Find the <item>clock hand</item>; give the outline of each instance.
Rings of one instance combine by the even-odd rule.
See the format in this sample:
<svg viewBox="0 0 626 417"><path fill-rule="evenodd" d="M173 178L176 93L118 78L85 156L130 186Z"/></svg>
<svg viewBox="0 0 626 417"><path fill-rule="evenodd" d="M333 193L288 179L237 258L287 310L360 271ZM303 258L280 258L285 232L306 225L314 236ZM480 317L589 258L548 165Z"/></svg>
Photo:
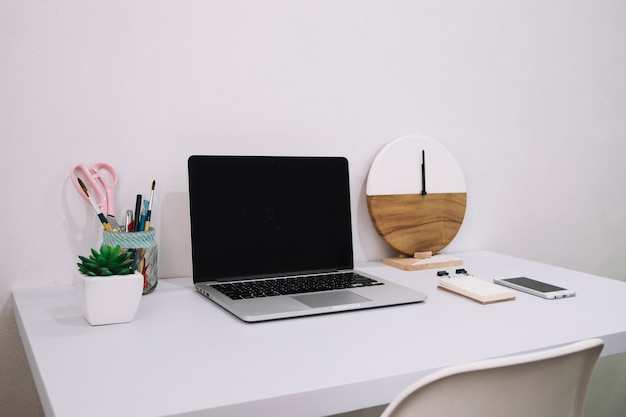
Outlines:
<svg viewBox="0 0 626 417"><path fill-rule="evenodd" d="M425 165L425 152L426 151L422 150L422 162L421 166L422 178L422 188L421 193L422 195L426 195L427 193L426 188L426 184Z"/></svg>

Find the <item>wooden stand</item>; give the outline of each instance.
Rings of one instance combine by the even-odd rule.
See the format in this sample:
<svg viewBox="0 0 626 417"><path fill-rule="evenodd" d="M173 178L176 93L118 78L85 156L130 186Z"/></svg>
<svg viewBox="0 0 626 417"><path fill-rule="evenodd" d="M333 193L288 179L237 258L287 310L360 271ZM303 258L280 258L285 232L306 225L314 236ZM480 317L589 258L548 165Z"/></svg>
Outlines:
<svg viewBox="0 0 626 417"><path fill-rule="evenodd" d="M453 266L461 266L463 263L462 259L454 256L442 254L432 255L432 252L416 252L412 258L407 257L387 258L382 259L384 264L407 271L423 270L428 269L443 268Z"/></svg>

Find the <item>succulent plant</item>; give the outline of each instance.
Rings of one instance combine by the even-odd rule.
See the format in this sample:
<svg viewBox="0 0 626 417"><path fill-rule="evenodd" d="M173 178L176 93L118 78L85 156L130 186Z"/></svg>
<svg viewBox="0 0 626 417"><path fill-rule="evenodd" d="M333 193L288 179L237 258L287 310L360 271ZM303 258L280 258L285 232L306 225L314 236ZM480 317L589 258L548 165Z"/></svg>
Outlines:
<svg viewBox="0 0 626 417"><path fill-rule="evenodd" d="M131 258L132 255L130 251L122 252L121 248L118 244L115 248L107 245L102 245L99 252L92 248L90 257L78 256L82 263L76 263L80 272L88 276L101 276L122 275L131 274L135 271L134 262Z"/></svg>

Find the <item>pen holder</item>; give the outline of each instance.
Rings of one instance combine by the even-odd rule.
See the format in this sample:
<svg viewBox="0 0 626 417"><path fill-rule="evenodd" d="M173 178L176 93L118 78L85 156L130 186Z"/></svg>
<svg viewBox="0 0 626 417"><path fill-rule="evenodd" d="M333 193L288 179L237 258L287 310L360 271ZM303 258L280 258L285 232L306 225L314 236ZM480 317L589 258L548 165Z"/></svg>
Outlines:
<svg viewBox="0 0 626 417"><path fill-rule="evenodd" d="M151 293L156 288L158 281L158 246L154 236L156 231L152 227L148 231L138 232L115 232L103 231L103 244L114 247L118 245L124 250L133 253L136 270L142 274L144 278L143 291L144 295Z"/></svg>

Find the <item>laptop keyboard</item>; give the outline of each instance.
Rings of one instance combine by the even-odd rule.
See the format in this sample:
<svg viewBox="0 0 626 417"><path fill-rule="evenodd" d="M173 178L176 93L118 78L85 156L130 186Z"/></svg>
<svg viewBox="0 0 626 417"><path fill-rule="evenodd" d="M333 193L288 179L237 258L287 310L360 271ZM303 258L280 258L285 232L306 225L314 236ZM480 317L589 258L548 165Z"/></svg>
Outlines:
<svg viewBox="0 0 626 417"><path fill-rule="evenodd" d="M286 278L276 278L210 285L214 288L226 295L232 299L243 299L307 293L341 289L358 288L385 284L376 280L351 272L344 273L338 273L319 275L302 276Z"/></svg>

